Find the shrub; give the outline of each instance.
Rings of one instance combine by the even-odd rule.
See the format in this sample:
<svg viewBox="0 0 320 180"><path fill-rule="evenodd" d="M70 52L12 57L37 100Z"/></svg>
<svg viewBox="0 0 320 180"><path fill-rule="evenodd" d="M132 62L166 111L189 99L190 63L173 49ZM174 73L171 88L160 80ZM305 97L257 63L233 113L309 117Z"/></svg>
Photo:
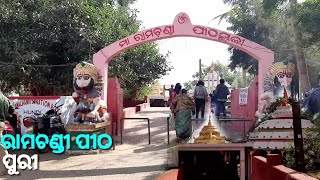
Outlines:
<svg viewBox="0 0 320 180"><path fill-rule="evenodd" d="M306 164L306 170L310 171L315 170L320 170L320 155L319 157L320 151L320 125L319 127L320 116L316 116L318 117L312 119L311 121L316 125L316 128L312 130L307 130L303 131L303 136L304 140L303 144L304 150L304 159ZM287 149L285 154L284 157L284 165L291 168L295 169L295 152L294 147Z"/></svg>

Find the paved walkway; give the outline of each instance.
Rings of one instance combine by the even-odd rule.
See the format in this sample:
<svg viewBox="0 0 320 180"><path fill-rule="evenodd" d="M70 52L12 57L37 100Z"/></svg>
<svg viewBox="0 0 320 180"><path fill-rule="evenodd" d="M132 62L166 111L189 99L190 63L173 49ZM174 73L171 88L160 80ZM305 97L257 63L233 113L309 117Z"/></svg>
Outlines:
<svg viewBox="0 0 320 180"><path fill-rule="evenodd" d="M206 111L204 120L201 120L193 119L193 126L195 130L193 134L193 140L190 141L190 143L194 142L194 138L198 137L200 132L201 131L203 126L207 125L209 120L209 115L211 118L211 122L213 126L215 126L220 133L220 136L224 137L227 140L231 142L237 142L241 141L245 137L245 133L244 129L247 128L244 121L240 119L231 118L229 114L227 114L227 117L220 117L223 119L217 119L214 114L210 112L210 105L208 102L206 105Z"/></svg>
<svg viewBox="0 0 320 180"><path fill-rule="evenodd" d="M20 179L28 180L37 179L77 179L81 179L85 180L90 179L128 180L148 180L154 179L167 169L167 151L168 147L167 138L167 128L166 117L168 117L170 112L168 108L149 108L135 115L135 117L149 117L151 126L151 145L148 144L147 120L126 120L122 146L118 143L115 151L111 150L95 155L86 155L72 156L65 154L61 155L57 155L50 153L39 155L39 170L32 171L24 170L20 170L21 175L15 176L2 176L1 179L11 179L9 180ZM175 134L173 127L171 127L170 134L172 143L169 146L175 146L174 140ZM31 151L24 152L32 155L35 151ZM118 138L116 141L120 142Z"/></svg>
<svg viewBox="0 0 320 180"><path fill-rule="evenodd" d="M125 129L123 132L123 144L119 145L120 139L116 139L117 143L115 151L111 150L95 155L86 155L72 156L65 154L61 155L57 155L50 153L39 155L39 170L34 171L20 170L20 176L4 176L0 179L11 179L9 180L20 179L28 180L35 179L52 179L56 180L61 179L81 179L85 180L90 179L131 180L153 180L163 172L167 170L168 156L168 148L176 145L175 140L175 134L174 127L170 125L170 138L171 142L168 146L167 139L167 122L166 118L169 116L170 112L169 108L159 107L151 107L136 114L134 117L149 117L151 126L151 145L148 144L147 120L125 120ZM208 124L208 117L212 114L208 103L206 107L207 112L204 120L193 121L193 125L195 129L191 143L196 136L197 138L203 126ZM212 123L217 127L217 122L212 115ZM34 151L22 152L33 155Z"/></svg>

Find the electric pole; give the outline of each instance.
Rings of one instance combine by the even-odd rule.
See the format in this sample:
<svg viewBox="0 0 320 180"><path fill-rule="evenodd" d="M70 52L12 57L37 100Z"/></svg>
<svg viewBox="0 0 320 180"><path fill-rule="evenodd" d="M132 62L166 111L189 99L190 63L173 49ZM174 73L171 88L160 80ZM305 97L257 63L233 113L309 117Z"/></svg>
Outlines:
<svg viewBox="0 0 320 180"><path fill-rule="evenodd" d="M293 121L294 137L295 158L296 170L300 172L306 172L304 160L303 138L302 135L301 119L300 112L300 105L298 101L293 101L292 104Z"/></svg>
<svg viewBox="0 0 320 180"><path fill-rule="evenodd" d="M318 86L320 86L320 73L319 71L318 82Z"/></svg>
<svg viewBox="0 0 320 180"><path fill-rule="evenodd" d="M202 72L201 63L201 59L199 59L199 80L202 80Z"/></svg>

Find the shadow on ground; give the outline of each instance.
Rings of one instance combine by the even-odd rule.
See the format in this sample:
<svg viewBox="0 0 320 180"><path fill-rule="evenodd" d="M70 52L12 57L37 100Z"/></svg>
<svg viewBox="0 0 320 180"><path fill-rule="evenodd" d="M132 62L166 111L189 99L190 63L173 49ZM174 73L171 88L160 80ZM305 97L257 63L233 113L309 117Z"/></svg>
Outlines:
<svg viewBox="0 0 320 180"><path fill-rule="evenodd" d="M155 113L168 114L169 116L170 112L170 109L166 109L166 110L152 111L146 110L140 111L136 114L148 114Z"/></svg>
<svg viewBox="0 0 320 180"><path fill-rule="evenodd" d="M166 165L155 165L151 166L144 166L134 167L112 168L101 169L79 170L70 170L60 171L62 170L48 171L41 170L31 171L26 172L22 175L26 175L28 173L32 174L33 179L37 179L42 178L40 179L49 178L67 178L87 176L97 176L112 175L131 174L147 172L162 171L164 171L168 169ZM21 179L23 178L19 176L18 176L6 176L4 177L6 180ZM153 175L146 178L146 180L149 179L148 180L158 176L158 173L154 173Z"/></svg>
<svg viewBox="0 0 320 180"><path fill-rule="evenodd" d="M133 128L125 128L123 131L123 143L130 144L144 143L148 143L148 125L147 120L130 120L124 123L130 123L131 127L133 124ZM167 118L163 117L155 117L157 118L150 119L150 128L151 144L156 143L161 143L162 140L164 144L167 144L167 134L168 130L167 123ZM172 138L172 133L174 133L174 129L173 125L169 125L170 141ZM120 140L120 136L119 136L114 139L119 142ZM154 137L159 137L157 136L161 136L160 139ZM155 138L157 140L155 143Z"/></svg>
<svg viewBox="0 0 320 180"><path fill-rule="evenodd" d="M55 154L51 152L45 153L39 153L35 150L31 150L30 149L26 150L9 150L8 153L11 154L16 154L18 156L22 154L26 154L30 156L35 155L33 154L38 154L39 163L40 162L55 160L62 160L67 159L72 155L70 155L66 153L59 154ZM75 156L74 154L73 156Z"/></svg>
<svg viewBox="0 0 320 180"><path fill-rule="evenodd" d="M166 144L160 145L151 145L138 149L134 149L133 153L134 151L134 153L149 152L154 151L158 151L162 150L167 149L176 145L178 145L174 142L171 142L170 145Z"/></svg>

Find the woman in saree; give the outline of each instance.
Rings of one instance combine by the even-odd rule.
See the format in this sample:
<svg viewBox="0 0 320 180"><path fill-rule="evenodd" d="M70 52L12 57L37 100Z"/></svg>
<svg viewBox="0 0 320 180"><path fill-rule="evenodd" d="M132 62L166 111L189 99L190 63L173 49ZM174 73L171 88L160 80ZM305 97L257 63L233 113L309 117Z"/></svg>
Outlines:
<svg viewBox="0 0 320 180"><path fill-rule="evenodd" d="M190 96L187 94L187 90L183 89L182 88L182 93L177 96L173 101L173 109L176 114L175 129L176 130L177 142L186 141L191 137L192 133L192 121L191 123L192 111L195 106L194 99Z"/></svg>
<svg viewBox="0 0 320 180"><path fill-rule="evenodd" d="M170 108L172 113L174 113L174 121L176 118L176 113L174 112L174 108L172 102L173 104L173 102L180 93L181 95L181 91L182 87L180 83L177 83L175 86L172 96L172 100Z"/></svg>

